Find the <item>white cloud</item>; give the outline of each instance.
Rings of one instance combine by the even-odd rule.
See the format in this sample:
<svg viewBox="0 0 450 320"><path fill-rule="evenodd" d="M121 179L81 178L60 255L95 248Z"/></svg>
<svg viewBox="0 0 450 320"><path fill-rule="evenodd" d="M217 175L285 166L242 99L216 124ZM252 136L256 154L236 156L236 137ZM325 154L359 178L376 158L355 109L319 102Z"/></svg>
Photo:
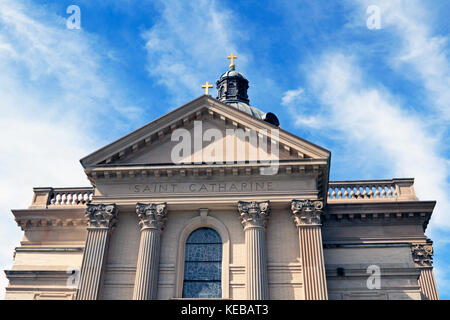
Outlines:
<svg viewBox="0 0 450 320"><path fill-rule="evenodd" d="M441 117L446 121L450 120L450 63L448 59L449 41L448 36L444 36L433 34L434 19L428 7L435 3L415 0L353 0L362 10L373 3L381 8L382 28L398 36L398 47L393 49L391 55L387 58L393 68L412 80L416 82L421 82L427 92L430 108L438 111Z"/></svg>
<svg viewBox="0 0 450 320"><path fill-rule="evenodd" d="M182 1L167 0L159 1L162 8L161 17L154 26L143 34L148 54L148 68L149 74L170 89L169 94L173 96L178 105L201 95L203 91L200 86L207 81L211 83L216 80L218 75L226 71L228 64L225 58L232 52L238 54L237 69L244 70L248 58L246 53L237 45L240 34L232 24L232 14L224 8L219 6L219 2L206 0L194 1Z"/></svg>
<svg viewBox="0 0 450 320"><path fill-rule="evenodd" d="M18 246L22 233L16 224L10 209L15 208L26 208L30 205L33 193L32 188L38 186L89 186L78 160L91 152L98 146L95 140L98 136L93 129L100 117L106 117L114 111L121 112L125 115L131 112L139 114L141 110L134 106L122 108L120 104L120 88L103 77L102 59L97 52L103 52L93 37L83 31L65 29L65 18L47 12L28 1L5 0L0 2L0 114L0 148L2 152L0 159L0 231L2 238L0 245L0 269L11 269L14 247ZM2 271L0 277L0 299L3 295L7 281Z"/></svg>
<svg viewBox="0 0 450 320"><path fill-rule="evenodd" d="M303 88L299 88L294 90L289 90L287 91L283 94L281 104L285 106L288 106L296 102L300 101L303 95L304 91L304 89Z"/></svg>
<svg viewBox="0 0 450 320"><path fill-rule="evenodd" d="M304 88L297 88L299 89L289 90L283 93L281 103L283 106L287 108L290 113L294 115L295 119L295 126L299 127L320 128L322 119L316 115L308 115L305 109L307 109L307 100L308 100L305 96L305 92Z"/></svg>
<svg viewBox="0 0 450 320"><path fill-rule="evenodd" d="M435 263L435 277L441 294L449 294L446 285L450 281L446 272L449 265L445 258L445 246L448 246L448 231L450 227L450 203L447 192L450 186L448 182L448 161L441 153L442 137L433 133L424 124L423 118L408 111L383 87L368 86L356 58L336 53L328 53L323 56L309 73L309 90L318 97L319 106L316 110L318 121L327 125L319 128L314 125L309 126L327 132L341 143L345 141L344 147L346 151L349 163L355 163L355 158L374 167L382 167L386 175L390 174L394 177L415 177L415 192L421 200L438 200L427 233L435 242L435 249L439 258ZM301 114L296 119L296 125L306 125ZM303 109L301 103L291 104L291 108Z"/></svg>
<svg viewBox="0 0 450 320"><path fill-rule="evenodd" d="M448 147L442 144L446 137L442 134L448 129L448 121L450 114L450 64L447 58L448 46L448 37L433 34L434 30L433 16L426 6L430 4L414 0L348 0L354 14L344 32L361 32L355 29L366 28L366 8L370 5L377 5L381 10L382 29L369 32L391 34L398 40L387 43L386 54L379 63L388 65L396 72L424 90L426 97L422 106L425 112L413 111L401 101L402 97L394 95L380 84L366 85L370 82L376 83L376 75L364 74L359 65L358 57L351 57L330 49L304 72L309 75L301 100L293 99L287 104L295 118L296 124L317 129L317 123L327 124L329 137L346 144L349 160L356 157L370 167L383 168L387 174L400 177L416 177L415 191L422 200L437 200L437 206L428 233L435 228L450 229L450 219L448 215L450 204L447 194L449 186L449 162L445 154ZM304 95L317 97L314 114L308 115L308 102ZM290 100L294 91L288 91L281 101ZM371 43L367 43L368 54L370 54Z"/></svg>
<svg viewBox="0 0 450 320"><path fill-rule="evenodd" d="M328 130L336 130L344 138L352 152L365 149L364 160L378 166L380 162L385 169L387 174L391 174L395 177L415 177L415 186L416 192L422 200L439 200L433 218L433 227L450 228L450 220L448 216L450 205L446 192L449 187L446 180L448 176L448 168L447 161L440 153L440 137L432 134L424 124L420 116L407 112L384 87L370 87L366 85L364 77L356 59L337 53L331 53L323 56L310 73L310 90L318 97L320 105L315 112L322 122L327 124Z"/></svg>

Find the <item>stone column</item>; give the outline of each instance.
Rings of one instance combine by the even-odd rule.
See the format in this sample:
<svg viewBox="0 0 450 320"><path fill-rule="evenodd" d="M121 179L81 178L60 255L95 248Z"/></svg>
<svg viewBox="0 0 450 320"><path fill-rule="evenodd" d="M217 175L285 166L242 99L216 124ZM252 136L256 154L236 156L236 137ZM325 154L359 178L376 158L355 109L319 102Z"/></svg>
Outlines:
<svg viewBox="0 0 450 320"><path fill-rule="evenodd" d="M109 237L116 220L116 204L87 204L86 214L89 218L89 223L81 269L79 286L76 298L78 300L94 300L99 299L102 285L104 267L108 248Z"/></svg>
<svg viewBox="0 0 450 320"><path fill-rule="evenodd" d="M439 300L437 289L433 273L432 261L433 251L431 242L426 244L416 244L411 247L414 262L416 267L420 269L421 272L418 281L421 288L421 293L424 300Z"/></svg>
<svg viewBox="0 0 450 320"><path fill-rule="evenodd" d="M160 243L160 236L164 228L167 214L166 203L156 204L153 203L149 204L137 203L136 208L136 212L139 218L139 224L141 228L141 235L136 274L133 297L134 300L151 300L156 298L157 287L159 267Z"/></svg>
<svg viewBox="0 0 450 320"><path fill-rule="evenodd" d="M241 220L244 228L246 249L246 269L247 291L247 300L265 300L269 299L266 250L265 235L266 226L269 215L269 201L257 202L256 201L248 202L239 201L238 208Z"/></svg>
<svg viewBox="0 0 450 320"><path fill-rule="evenodd" d="M328 300L325 268L323 252L323 246L321 230L321 217L323 205L322 201L300 200L292 200L291 204L291 208L298 231L300 251L300 258L302 265L304 284L305 300Z"/></svg>

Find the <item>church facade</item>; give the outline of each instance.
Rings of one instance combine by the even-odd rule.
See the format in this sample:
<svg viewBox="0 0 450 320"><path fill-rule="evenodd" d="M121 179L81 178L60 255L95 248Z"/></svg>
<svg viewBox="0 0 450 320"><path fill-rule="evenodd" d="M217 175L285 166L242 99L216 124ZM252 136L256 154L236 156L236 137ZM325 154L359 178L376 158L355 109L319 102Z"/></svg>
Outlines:
<svg viewBox="0 0 450 320"><path fill-rule="evenodd" d="M432 264L432 242L424 235L436 201L420 201L414 193L414 179L399 179L364 181L329 181L331 152L282 129L275 114L263 112L249 104L247 79L237 71L232 60L231 68L217 80L217 99L205 94L82 159L81 163L92 186L84 188L35 188L30 208L11 210L24 235L20 245L15 249L13 266L5 272L9 281L5 299L181 299L185 298L337 300L348 299L438 299Z"/></svg>

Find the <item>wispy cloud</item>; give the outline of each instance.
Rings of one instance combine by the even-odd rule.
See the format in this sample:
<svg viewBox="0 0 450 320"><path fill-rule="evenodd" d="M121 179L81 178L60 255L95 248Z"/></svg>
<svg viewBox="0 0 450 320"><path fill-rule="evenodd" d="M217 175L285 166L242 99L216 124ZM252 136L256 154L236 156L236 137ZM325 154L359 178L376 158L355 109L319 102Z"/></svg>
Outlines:
<svg viewBox="0 0 450 320"><path fill-rule="evenodd" d="M238 46L240 34L233 24L233 14L227 9L221 6L219 2L203 0L194 2L170 0L166 1L158 1L162 9L161 15L157 23L149 30L143 33L148 54L148 73L167 88L175 103L182 104L202 94L201 84L208 80L211 84L222 73L228 69L225 59L231 52L239 53L238 62L239 68L244 68L248 58L248 53Z"/></svg>
<svg viewBox="0 0 450 320"><path fill-rule="evenodd" d="M381 11L382 27L387 29L398 37L398 45L392 49L392 54L387 58L392 68L398 71L411 80L422 84L427 93L429 104L429 109L434 109L439 112L439 117L446 121L450 121L450 62L448 57L449 43L449 37L435 33L431 8L436 3L414 0L352 0L362 11L370 5L377 5Z"/></svg>
<svg viewBox="0 0 450 320"><path fill-rule="evenodd" d="M102 51L95 38L83 31L66 29L64 18L48 12L28 1L5 0L0 2L0 76L0 128L0 147L2 154L0 161L0 231L2 238L0 245L0 269L10 269L14 247L19 245L21 234L10 211L11 208L27 208L32 200L32 186L70 186L89 185L78 160L95 149L101 142L99 135L93 128L101 129L104 124L102 117L114 125L120 124L123 117L129 121L128 113L139 114L141 110L135 107L122 108L121 91L117 85L106 78L102 63L104 59L97 53ZM2 271L0 278L0 299L7 282ZM111 113L118 115L119 120L115 120Z"/></svg>
<svg viewBox="0 0 450 320"><path fill-rule="evenodd" d="M358 150L358 146L372 152L366 154L366 162L379 161L383 163L386 171L396 177L416 177L415 190L423 200L438 200L439 202L433 219L436 226L450 228L450 220L447 213L450 208L446 192L448 188L446 179L448 175L446 159L440 154L439 148L441 141L440 137L431 134L421 120L420 116L407 111L387 89L381 86L377 87L367 86L356 59L336 53L324 55L311 74L311 87L321 104L318 114L329 127L339 131L351 145L353 150Z"/></svg>
<svg viewBox="0 0 450 320"><path fill-rule="evenodd" d="M415 190L421 200L438 200L427 234L433 238L438 249L437 273L438 284L441 288L449 281L446 274L449 265L444 259L450 227L449 173L448 148L441 143L446 140L450 110L450 66L446 53L448 49L448 37L433 34L433 26L425 3L417 1L380 1L346 0L355 15L344 31L361 34L361 28L365 28L366 8L370 5L377 5L381 10L382 28L388 30L395 41L389 43L383 51L384 55L378 57L378 63L400 78L406 79L419 89L423 92L422 106L416 110L405 104L405 97L394 88L386 87L378 80L378 74L367 73L362 64L371 53L371 43L358 43L359 47L351 57L343 47L328 48L320 57L312 58L312 63L302 71L309 75L305 84L298 89L285 92L282 102L290 108L297 126L308 127L319 135L328 135L343 151L344 160L358 168L357 159L367 167L377 168L377 174L383 171L383 177L415 177ZM314 121L309 121L308 107L312 102L302 97L306 95L314 97L315 109ZM316 122L323 123L319 131ZM349 173L354 169L346 168Z"/></svg>
<svg viewBox="0 0 450 320"><path fill-rule="evenodd" d="M448 161L441 151L442 137L432 132L424 124L419 114L413 114L405 109L387 89L381 86L376 87L367 85L357 59L337 53L324 54L311 72L309 90L318 98L317 121L322 124L320 128L321 134L329 134L346 150L340 154L347 154L347 163L352 163L356 168L360 167L354 159L373 167L380 168L384 173L382 177L415 177L415 192L421 200L438 200L427 233L435 241L435 249L439 258L435 264L439 288L444 288L449 279L447 273L449 264L444 260L450 226L450 203L446 192L450 187L448 180ZM312 130L319 129L315 122L309 123L299 110L296 120L296 125L309 126ZM293 102L292 107L302 111L301 101Z"/></svg>

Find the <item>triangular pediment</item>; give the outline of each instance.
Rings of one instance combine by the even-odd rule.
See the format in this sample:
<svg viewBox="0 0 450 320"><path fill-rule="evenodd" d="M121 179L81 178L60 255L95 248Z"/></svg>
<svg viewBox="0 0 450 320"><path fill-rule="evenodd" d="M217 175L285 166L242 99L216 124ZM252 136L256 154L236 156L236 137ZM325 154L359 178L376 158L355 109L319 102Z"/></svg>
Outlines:
<svg viewBox="0 0 450 320"><path fill-rule="evenodd" d="M182 163L203 163L223 161L247 161L264 160L277 152L271 152L271 145L278 148L278 159L283 160L310 159L328 159L331 153L324 149L274 126L262 120L257 119L247 114L208 96L204 95L170 112L80 160L84 168L92 168L100 166L155 165L179 163L180 159ZM186 152L187 144L181 152L176 153L181 147L181 141L186 142L184 134L190 135L190 152ZM182 133L184 137L171 141ZM235 137L231 138L229 133L234 131Z"/></svg>

